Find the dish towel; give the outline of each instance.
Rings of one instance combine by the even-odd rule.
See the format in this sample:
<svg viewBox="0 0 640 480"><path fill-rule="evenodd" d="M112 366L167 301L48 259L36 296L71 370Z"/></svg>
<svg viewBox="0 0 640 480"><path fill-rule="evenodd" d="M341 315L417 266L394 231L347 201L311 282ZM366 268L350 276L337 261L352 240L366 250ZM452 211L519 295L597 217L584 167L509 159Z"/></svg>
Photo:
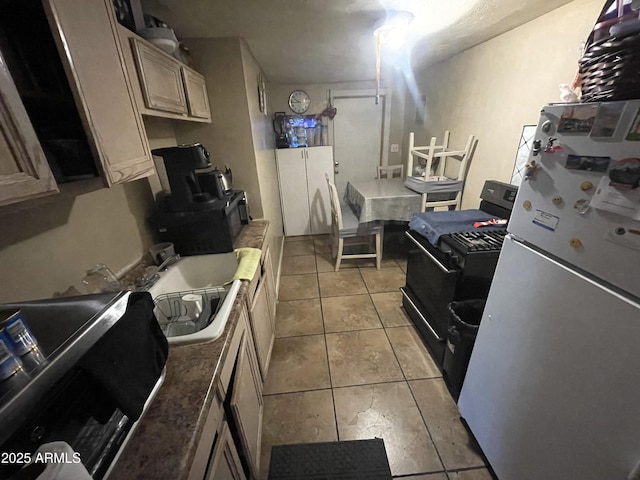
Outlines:
<svg viewBox="0 0 640 480"><path fill-rule="evenodd" d="M235 250L236 256L238 260L238 267L231 281L238 279L251 281L254 276L261 259L262 251L259 249L246 247L248 248L239 248Z"/></svg>

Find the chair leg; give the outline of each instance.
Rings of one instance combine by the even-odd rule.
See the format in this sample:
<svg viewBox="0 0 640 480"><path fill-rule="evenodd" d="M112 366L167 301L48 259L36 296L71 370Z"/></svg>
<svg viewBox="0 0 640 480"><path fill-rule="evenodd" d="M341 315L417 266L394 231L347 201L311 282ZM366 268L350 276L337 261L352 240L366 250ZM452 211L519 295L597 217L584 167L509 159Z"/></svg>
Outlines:
<svg viewBox="0 0 640 480"><path fill-rule="evenodd" d="M376 239L375 238L376 244L376 267L379 271L381 267L382 251L382 235L379 233L375 235Z"/></svg>
<svg viewBox="0 0 640 480"><path fill-rule="evenodd" d="M336 272L339 271L343 253L344 242L345 241L341 238L338 239L338 244L336 260L335 269Z"/></svg>

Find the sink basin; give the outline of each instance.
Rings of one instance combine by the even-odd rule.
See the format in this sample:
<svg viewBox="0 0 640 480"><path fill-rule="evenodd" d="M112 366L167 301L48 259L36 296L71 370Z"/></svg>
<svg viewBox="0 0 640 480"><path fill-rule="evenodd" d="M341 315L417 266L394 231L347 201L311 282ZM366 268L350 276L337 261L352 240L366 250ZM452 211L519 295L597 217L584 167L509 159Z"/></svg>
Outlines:
<svg viewBox="0 0 640 480"><path fill-rule="evenodd" d="M148 289L156 305L155 313L170 344L184 344L203 343L217 339L223 332L241 283L238 279L227 285L235 273L238 265L235 252L221 254L201 255L184 257L165 271L160 273L160 279ZM203 307L202 314L198 320L184 316L185 310L181 297L188 294L201 295Z"/></svg>

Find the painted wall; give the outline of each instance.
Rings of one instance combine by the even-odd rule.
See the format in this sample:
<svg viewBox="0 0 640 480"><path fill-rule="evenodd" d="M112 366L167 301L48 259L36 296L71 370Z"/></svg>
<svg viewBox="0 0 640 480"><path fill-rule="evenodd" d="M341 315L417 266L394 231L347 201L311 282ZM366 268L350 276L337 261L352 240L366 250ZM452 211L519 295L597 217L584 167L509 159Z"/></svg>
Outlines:
<svg viewBox="0 0 640 480"><path fill-rule="evenodd" d="M71 286L84 293L82 281L86 270L101 262L106 264L116 273L126 270L142 258L154 242L153 235L145 223L153 205L153 199L147 178L103 189L71 198L53 197L46 205L36 208L27 208L17 213L0 216L4 232L0 237L0 275L2 287L0 291L0 302L18 301L52 297L57 292L64 292ZM145 125L152 148L176 142L169 122L155 121L148 123L145 118Z"/></svg>
<svg viewBox="0 0 640 480"><path fill-rule="evenodd" d="M272 116L267 94L267 115L260 111L258 96L258 80L263 73L260 66L244 40L241 40L241 52L249 115L250 119L256 170L260 189L263 217L270 221L269 236L269 243L271 247L271 256L274 267L278 272L281 257L284 233L283 228L280 194L275 157L275 139L272 126ZM250 207L252 199L248 198Z"/></svg>
<svg viewBox="0 0 640 480"><path fill-rule="evenodd" d="M509 182L523 125L537 123L539 112L546 103L559 101L559 83L571 83L577 70L577 62L581 54L581 43L586 40L603 5L602 0L576 0L548 14L416 74L416 78L421 94L426 94L426 117L424 125L415 125L415 102L407 95L406 122L404 144L408 144L408 132L415 131L417 145L427 144L432 135L441 139L445 130L451 130L450 147L463 148L470 133L479 139L477 151L472 160L463 197L463 208L477 208L483 182L489 178Z"/></svg>
<svg viewBox="0 0 640 480"><path fill-rule="evenodd" d="M189 39L184 42L189 45L194 63L201 74L205 76L212 115L212 124L192 124L192 122L175 122L175 129L178 141L182 143L201 142L211 154L211 163L221 168L227 165L233 170L233 187L246 191L253 218L260 218L264 216L256 167L250 116L247 104L248 95L244 79L240 38L235 37L219 39Z"/></svg>

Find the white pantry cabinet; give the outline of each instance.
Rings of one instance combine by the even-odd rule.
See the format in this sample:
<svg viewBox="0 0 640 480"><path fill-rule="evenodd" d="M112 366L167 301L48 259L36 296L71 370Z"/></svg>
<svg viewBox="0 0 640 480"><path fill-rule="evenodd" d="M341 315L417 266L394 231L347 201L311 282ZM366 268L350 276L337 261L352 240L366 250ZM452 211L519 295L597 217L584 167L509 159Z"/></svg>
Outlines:
<svg viewBox="0 0 640 480"><path fill-rule="evenodd" d="M276 154L285 236L292 236L329 233L331 228L331 213L328 189L325 178L326 173L332 180L334 175L333 154L331 146L282 149L276 149Z"/></svg>

